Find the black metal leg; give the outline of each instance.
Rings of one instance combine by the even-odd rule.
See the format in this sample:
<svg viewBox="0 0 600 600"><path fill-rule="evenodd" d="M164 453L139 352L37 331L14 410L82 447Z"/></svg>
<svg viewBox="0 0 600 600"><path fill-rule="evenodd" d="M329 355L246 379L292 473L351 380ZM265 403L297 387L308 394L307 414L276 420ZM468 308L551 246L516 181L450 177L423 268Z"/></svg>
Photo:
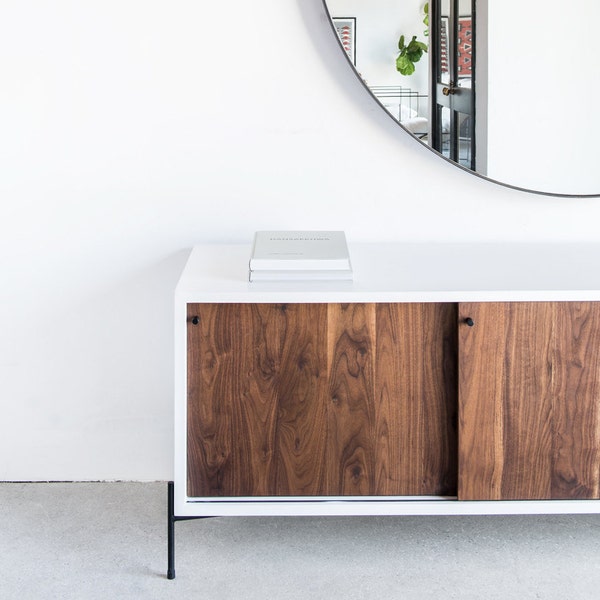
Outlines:
<svg viewBox="0 0 600 600"><path fill-rule="evenodd" d="M168 543L168 559L167 578L171 580L175 578L175 526L174 503L174 482L170 481L168 484L168 521L167 525Z"/></svg>
<svg viewBox="0 0 600 600"><path fill-rule="evenodd" d="M174 513L174 481L168 482L167 514L167 527L168 549L168 559L167 578L171 580L175 578L175 522L180 521L212 518L207 516L176 516Z"/></svg>

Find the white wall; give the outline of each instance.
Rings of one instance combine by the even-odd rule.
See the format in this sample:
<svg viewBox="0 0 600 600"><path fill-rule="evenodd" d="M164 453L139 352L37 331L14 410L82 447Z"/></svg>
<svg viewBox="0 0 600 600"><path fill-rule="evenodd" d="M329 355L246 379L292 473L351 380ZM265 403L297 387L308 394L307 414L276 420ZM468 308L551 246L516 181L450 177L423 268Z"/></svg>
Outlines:
<svg viewBox="0 0 600 600"><path fill-rule="evenodd" d="M211 2L149 0L5 0L0 11L0 326L0 479L165 479L172 476L172 291L190 246L202 241L249 241L254 230L262 228L344 228L350 240L548 241L598 240L600 199L568 199L528 194L488 183L444 162L403 132L369 97L341 55L319 0L279 0Z"/></svg>

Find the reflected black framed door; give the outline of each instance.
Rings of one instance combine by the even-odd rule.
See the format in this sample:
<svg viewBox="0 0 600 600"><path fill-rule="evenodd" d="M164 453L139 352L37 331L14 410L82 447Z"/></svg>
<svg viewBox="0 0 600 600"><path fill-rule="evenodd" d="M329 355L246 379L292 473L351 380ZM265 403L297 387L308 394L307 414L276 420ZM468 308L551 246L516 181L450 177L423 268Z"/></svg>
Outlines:
<svg viewBox="0 0 600 600"><path fill-rule="evenodd" d="M475 63L476 57L475 46L476 0L433 0L430 4L430 43L431 61L430 65L431 91L431 146L449 159L469 169L475 169L476 138L475 133Z"/></svg>

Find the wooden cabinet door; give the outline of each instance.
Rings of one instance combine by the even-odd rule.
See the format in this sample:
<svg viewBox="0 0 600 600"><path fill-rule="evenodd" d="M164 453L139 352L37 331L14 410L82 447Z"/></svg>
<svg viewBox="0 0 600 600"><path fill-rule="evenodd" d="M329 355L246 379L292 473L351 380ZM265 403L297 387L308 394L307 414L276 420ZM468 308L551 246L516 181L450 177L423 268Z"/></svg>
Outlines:
<svg viewBox="0 0 600 600"><path fill-rule="evenodd" d="M600 303L580 302L529 302L525 303L483 303L459 305L459 473L458 496L461 500L599 498L600 489ZM472 318L472 327L465 322Z"/></svg>
<svg viewBox="0 0 600 600"><path fill-rule="evenodd" d="M188 389L187 412L188 442L188 497L238 496L345 496L456 495L456 304L188 304Z"/></svg>

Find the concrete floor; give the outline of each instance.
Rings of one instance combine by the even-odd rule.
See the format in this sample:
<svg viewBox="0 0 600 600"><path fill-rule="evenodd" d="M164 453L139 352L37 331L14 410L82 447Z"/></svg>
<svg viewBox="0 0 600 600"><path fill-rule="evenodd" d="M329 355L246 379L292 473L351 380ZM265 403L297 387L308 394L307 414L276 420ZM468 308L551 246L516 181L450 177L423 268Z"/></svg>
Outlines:
<svg viewBox="0 0 600 600"><path fill-rule="evenodd" d="M347 599L456 599L467 600L520 599L595 599L600 597L600 516L422 517L221 518L176 523L176 580L166 580L166 483L4 483L0 485L0 599L173 599Z"/></svg>

